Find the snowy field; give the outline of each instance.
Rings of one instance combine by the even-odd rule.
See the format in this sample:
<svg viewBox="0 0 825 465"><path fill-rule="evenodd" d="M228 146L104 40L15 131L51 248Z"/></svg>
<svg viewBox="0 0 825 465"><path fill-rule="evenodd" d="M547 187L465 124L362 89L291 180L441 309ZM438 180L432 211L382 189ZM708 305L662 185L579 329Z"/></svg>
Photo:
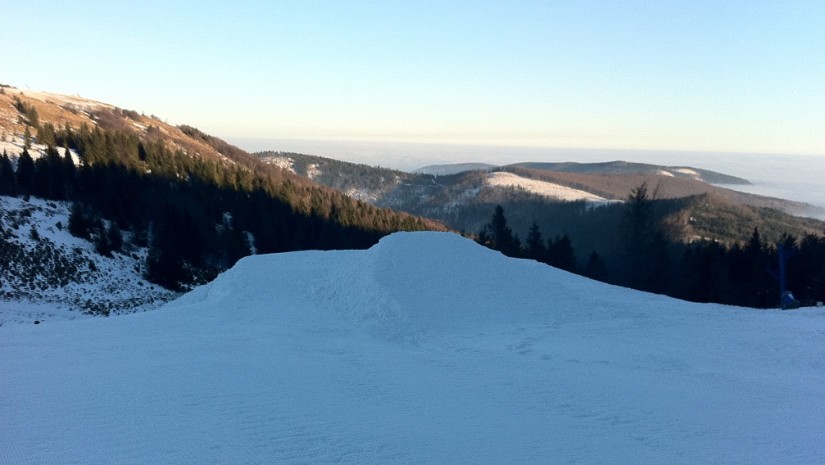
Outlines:
<svg viewBox="0 0 825 465"><path fill-rule="evenodd" d="M0 464L255 464L524 464L571 463L740 464L769 463L817 464L825 462L825 343L825 310L813 309L785 312L691 304L601 284L529 261L513 260L448 233L408 233L391 235L368 251L303 252L245 258L217 279L152 313L0 326Z"/></svg>

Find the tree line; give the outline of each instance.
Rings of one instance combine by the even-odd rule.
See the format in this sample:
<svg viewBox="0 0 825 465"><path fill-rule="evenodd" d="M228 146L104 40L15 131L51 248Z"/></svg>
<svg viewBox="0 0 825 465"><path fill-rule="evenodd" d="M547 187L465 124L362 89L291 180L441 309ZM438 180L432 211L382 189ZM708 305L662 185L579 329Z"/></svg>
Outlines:
<svg viewBox="0 0 825 465"><path fill-rule="evenodd" d="M435 223L357 202L339 193L291 180L268 175L243 166L193 156L169 147L162 139L147 140L130 131L83 127L59 127L46 123L36 127L38 144L46 144L45 154L34 159L26 147L15 161L5 151L0 158L0 195L38 197L72 202L68 228L72 234L92 240L100 254L110 254L124 247L123 230L131 243L150 247L145 272L150 281L176 290L207 280L251 252L264 253L311 249L366 248L391 231L431 229ZM24 106L21 111L32 112Z"/></svg>
<svg viewBox="0 0 825 465"><path fill-rule="evenodd" d="M538 225L532 223L524 242L511 230L501 206L495 208L491 219L477 235L479 242L508 256L532 259L598 280L639 290L664 294L685 300L706 303L710 302L760 308L775 308L781 305L780 296L782 290L789 290L802 305L810 306L825 300L825 237L821 234L807 234L800 238L785 233L774 243L763 239L759 229L755 227L748 242L728 245L713 240L697 240L687 243L672 240L663 225L656 221L656 200L652 199L646 185L642 184L633 190L621 207L621 215L611 227L605 228L602 233L610 236L612 254L606 257L592 250L584 263L576 263L575 240L566 234L545 240Z"/></svg>

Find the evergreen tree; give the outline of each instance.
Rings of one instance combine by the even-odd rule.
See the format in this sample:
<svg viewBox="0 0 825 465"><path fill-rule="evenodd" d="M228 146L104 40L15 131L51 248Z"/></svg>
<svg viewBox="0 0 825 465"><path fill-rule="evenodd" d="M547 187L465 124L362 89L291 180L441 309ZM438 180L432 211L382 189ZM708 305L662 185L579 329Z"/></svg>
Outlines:
<svg viewBox="0 0 825 465"><path fill-rule="evenodd" d="M567 234L562 235L551 242L548 248L548 259L550 265L574 273L577 271L577 262L572 244Z"/></svg>
<svg viewBox="0 0 825 465"><path fill-rule="evenodd" d="M18 160L16 175L16 182L19 192L24 195L30 195L34 192L35 174L35 168L34 161L25 147Z"/></svg>
<svg viewBox="0 0 825 465"><path fill-rule="evenodd" d="M754 228L751 237L731 269L731 278L736 286L736 293L740 297L736 300L742 305L759 308L772 307L776 305L776 295L778 295L778 286L768 272L770 266L769 251L762 239L758 228Z"/></svg>
<svg viewBox="0 0 825 465"><path fill-rule="evenodd" d="M39 144L41 144L49 146L53 145L57 145L55 129L51 123L44 123L38 130L37 140Z"/></svg>
<svg viewBox="0 0 825 465"><path fill-rule="evenodd" d="M78 202L73 202L70 211L68 219L68 230L70 234L76 237L89 239L89 228L87 222L83 205Z"/></svg>
<svg viewBox="0 0 825 465"><path fill-rule="evenodd" d="M104 256L111 257L113 252L122 250L123 240L121 231L115 223L111 222L107 228L103 226L102 221L98 220L96 230L94 236L94 242L98 253Z"/></svg>
<svg viewBox="0 0 825 465"><path fill-rule="evenodd" d="M235 264L236 261L250 253L249 246L244 233L241 229L237 227L236 221L229 215L225 215L221 225L218 237L220 243L219 247L220 255L218 266L222 268L228 268Z"/></svg>
<svg viewBox="0 0 825 465"><path fill-rule="evenodd" d="M74 195L76 185L77 169L72 158L68 143L64 148L64 156L62 160L61 168L63 181L63 198L70 201Z"/></svg>
<svg viewBox="0 0 825 465"><path fill-rule="evenodd" d="M529 230L525 243L526 247L525 252L525 257L531 259L543 262L546 260L546 254L547 250L544 243L540 229L536 222L533 222Z"/></svg>
<svg viewBox="0 0 825 465"><path fill-rule="evenodd" d="M593 251L589 257L584 270L584 276L599 281L606 282L608 278L608 274L606 266L603 260L597 252Z"/></svg>
<svg viewBox="0 0 825 465"><path fill-rule="evenodd" d="M663 291L669 261L666 238L656 224L653 209L653 203L648 194L647 184L643 183L632 190L625 203L624 214L621 221L619 231L619 245L621 272L623 277L621 284L637 289L658 292Z"/></svg>
<svg viewBox="0 0 825 465"><path fill-rule="evenodd" d="M150 247L149 255L147 259L147 278L155 283L174 290L182 290L182 284L192 282L191 269L202 264L204 252L204 244L195 222L188 212L179 210L170 205L165 210L155 228Z"/></svg>
<svg viewBox="0 0 825 465"><path fill-rule="evenodd" d="M16 96L14 106L18 111L24 118L24 122L29 126L35 127L35 128L39 127L39 116L35 106L24 103L18 96Z"/></svg>
<svg viewBox="0 0 825 465"><path fill-rule="evenodd" d="M513 235L511 228L507 225L507 221L504 215L503 206L497 205L490 223L485 226L491 241L492 248L499 251L508 256L515 257L520 256L521 252L520 247L520 242L517 237Z"/></svg>
<svg viewBox="0 0 825 465"><path fill-rule="evenodd" d="M32 141L32 137L30 129L28 125L25 127L24 134L24 149L30 149L31 147Z"/></svg>
<svg viewBox="0 0 825 465"><path fill-rule="evenodd" d="M175 246L175 238L167 225L160 228L152 228L152 235L149 252L147 259L147 267L146 277L149 281L173 290L181 290L181 281L185 281L185 275L183 259Z"/></svg>
<svg viewBox="0 0 825 465"><path fill-rule="evenodd" d="M825 301L825 237L813 234L809 234L800 239L798 252L789 259L789 286L792 286L797 297L801 302L811 305L819 301Z"/></svg>
<svg viewBox="0 0 825 465"><path fill-rule="evenodd" d="M50 199L63 199L64 191L64 183L63 162L57 150L54 146L48 146L44 157L39 158L35 164L35 189L33 194L42 197Z"/></svg>
<svg viewBox="0 0 825 465"><path fill-rule="evenodd" d="M682 267L682 284L685 288L684 298L691 301L704 303L711 302L723 302L724 288L727 287L723 263L726 251L717 242L709 241L692 244L686 247Z"/></svg>
<svg viewBox="0 0 825 465"><path fill-rule="evenodd" d="M2 157L0 157L0 195L16 196L17 192L17 188L14 169L10 159L4 149Z"/></svg>
<svg viewBox="0 0 825 465"><path fill-rule="evenodd" d="M762 254L764 246L757 226L753 231L750 239L745 249L746 254L751 258L755 260L759 258Z"/></svg>

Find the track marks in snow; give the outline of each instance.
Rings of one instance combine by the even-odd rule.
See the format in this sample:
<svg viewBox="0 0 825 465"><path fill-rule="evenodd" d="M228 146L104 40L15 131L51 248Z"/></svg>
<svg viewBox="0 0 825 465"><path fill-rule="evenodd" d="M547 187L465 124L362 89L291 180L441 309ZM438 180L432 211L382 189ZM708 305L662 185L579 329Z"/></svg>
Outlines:
<svg viewBox="0 0 825 465"><path fill-rule="evenodd" d="M819 463L825 431L817 407L825 403L821 311L771 312L692 304L608 286L520 260L512 260L453 235L422 233L391 236L369 251L309 252L245 258L215 281L154 312L49 325L17 325L0 328L0 373L15 375L0 377L0 464L57 463L339 463L545 463L549 460L573 463Z"/></svg>

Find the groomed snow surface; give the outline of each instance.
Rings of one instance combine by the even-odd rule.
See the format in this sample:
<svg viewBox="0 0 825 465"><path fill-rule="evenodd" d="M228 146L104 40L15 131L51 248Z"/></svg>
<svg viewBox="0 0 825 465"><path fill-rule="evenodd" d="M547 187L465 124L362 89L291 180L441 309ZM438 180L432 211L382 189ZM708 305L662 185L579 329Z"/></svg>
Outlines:
<svg viewBox="0 0 825 465"><path fill-rule="evenodd" d="M106 318L3 326L0 335L0 464L205 464L209 463L354 464L742 463L823 463L825 459L825 313L820 309L779 312L693 304L601 284L529 261L510 259L455 235L444 233L406 233L389 236L368 251L306 252L247 257L217 279L156 311Z"/></svg>

